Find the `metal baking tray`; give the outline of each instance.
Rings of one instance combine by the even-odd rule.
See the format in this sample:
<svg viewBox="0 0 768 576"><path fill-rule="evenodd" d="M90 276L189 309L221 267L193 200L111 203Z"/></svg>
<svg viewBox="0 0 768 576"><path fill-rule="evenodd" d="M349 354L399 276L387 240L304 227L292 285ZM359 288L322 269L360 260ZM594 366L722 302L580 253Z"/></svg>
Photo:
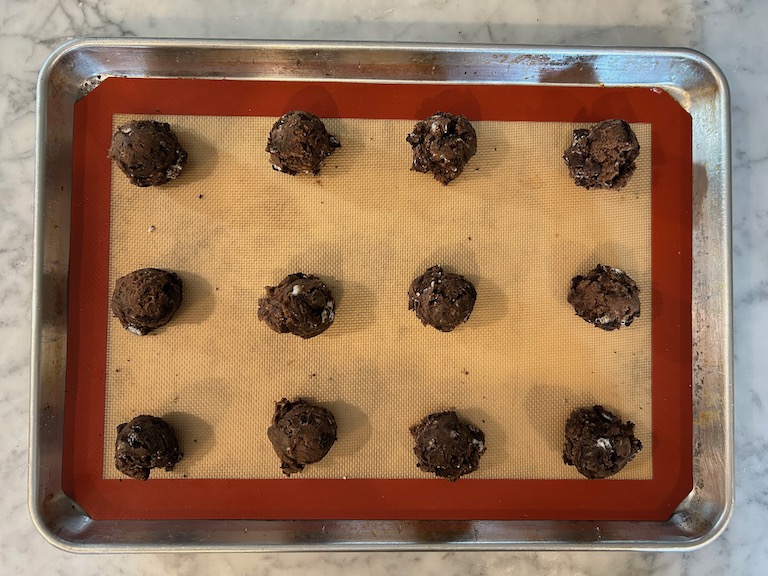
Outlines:
<svg viewBox="0 0 768 576"><path fill-rule="evenodd" d="M145 551L476 550L687 550L704 545L722 533L732 513L734 494L733 478L730 127L728 86L717 66L702 54L684 49L565 48L557 47L349 43L304 43L144 39L90 39L72 41L56 49L43 66L38 80L30 432L29 505L34 524L51 543L66 550L96 552ZM577 86L642 87L667 91L691 115L693 146L693 367L693 489L666 522L582 521L292 520L166 520L94 521L62 491L62 442L64 423L73 115L74 104L108 76L228 79L311 80L395 83L478 83L512 85L552 84Z"/></svg>

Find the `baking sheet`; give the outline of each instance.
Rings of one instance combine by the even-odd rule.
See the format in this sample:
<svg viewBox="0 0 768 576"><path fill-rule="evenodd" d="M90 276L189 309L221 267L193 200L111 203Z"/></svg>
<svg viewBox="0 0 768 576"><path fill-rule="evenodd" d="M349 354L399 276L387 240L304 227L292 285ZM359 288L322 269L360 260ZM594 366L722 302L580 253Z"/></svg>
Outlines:
<svg viewBox="0 0 768 576"><path fill-rule="evenodd" d="M339 44L296 44L229 41L88 39L74 41L56 50L41 71L38 93L38 141L36 189L36 234L31 414L30 508L37 527L54 544L69 550L221 550L381 549L577 549L690 549L717 536L729 518L732 502L730 335L728 224L730 189L728 95L724 77L704 55L687 50L498 47L400 46ZM64 409L74 400L88 408L90 400L70 389L64 403L65 352L85 345L77 337L65 345L68 319L71 335L73 315L67 313L66 276L83 274L76 257L82 247L68 242L71 227L95 223L70 194L71 160L80 153L72 145L74 103L104 79L114 75L131 77L222 78L224 69L228 78L288 80L419 83L422 88L433 82L468 82L521 87L535 82L602 85L608 88L645 87L654 93L668 92L691 114L693 127L694 263L693 278L694 344L693 413L693 490L667 522L600 521L596 522L507 521L431 522L404 519L360 522L317 520L297 523L271 520L177 522L165 520L102 521L89 518L61 484L70 475L63 455L73 448L65 439ZM216 491L210 482L200 481L200 502ZM674 415L678 407L660 401L663 418ZM658 314L676 304L653 297ZM77 376L92 375L97 366L78 366ZM230 100L224 99L213 113L226 115ZM101 435L87 420L82 422L93 438ZM553 501L562 495L558 484L549 487ZM93 233L92 239L102 251L105 238ZM372 107L386 109L387 103L375 102ZM100 439L96 446L100 455L104 446ZM83 455L94 456L89 444ZM228 487L241 494L238 483ZM69 311L79 303L71 300Z"/></svg>
<svg viewBox="0 0 768 576"><path fill-rule="evenodd" d="M136 189L115 165L111 172L110 283L133 269L151 266L177 271L185 282L185 303L172 323L148 337L136 337L110 318L107 350L104 478L122 478L113 463L115 428L140 412L164 416L180 434L184 458L169 476L188 478L281 478L279 463L265 434L279 398L309 398L333 410L339 426L338 440L327 457L302 471L301 478L425 478L416 465L409 428L429 413L452 408L486 432L487 451L472 478L582 478L562 461L563 424L574 408L601 404L633 422L645 448L615 479L652 479L651 340L651 125L634 124L642 152L630 184L620 191L577 188L561 158L579 124L478 121L478 151L461 177L445 188L430 176L409 171L411 151L404 138L414 126L409 120L325 119L328 129L343 143L317 176L286 176L271 169L264 147L274 117L154 116L157 121L169 122L190 154L189 169L171 185L149 190ZM256 303L264 288L299 270L325 279L338 298L334 323L324 335L308 340L277 334L256 320ZM577 318L565 298L572 278L600 262L624 268L642 289L642 317L629 328L605 333ZM409 281L435 263L468 276L480 294L469 322L448 334L423 326L406 306ZM145 116L115 114L112 128Z"/></svg>

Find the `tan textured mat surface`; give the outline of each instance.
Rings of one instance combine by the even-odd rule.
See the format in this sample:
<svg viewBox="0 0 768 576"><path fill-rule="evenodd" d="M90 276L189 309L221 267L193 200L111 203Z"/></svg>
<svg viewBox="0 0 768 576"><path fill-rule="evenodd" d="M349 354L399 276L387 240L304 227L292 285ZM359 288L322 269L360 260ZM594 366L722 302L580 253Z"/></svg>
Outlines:
<svg viewBox="0 0 768 576"><path fill-rule="evenodd" d="M112 166L110 283L131 270L151 266L177 271L184 281L185 300L172 323L150 335L140 338L124 331L115 317L108 321L104 478L122 477L113 467L115 427L142 412L164 417L177 429L185 456L171 474L155 473L151 478L280 478L279 463L266 437L276 399L308 398L333 410L338 422L338 441L324 460L305 469L304 478L426 478L416 467L408 428L430 412L452 408L485 431L488 449L477 472L466 478L578 478L576 470L561 463L562 425L573 408L598 402L633 422L646 448L616 478L651 479L651 277L650 124L633 124L642 148L636 173L622 191L588 191L572 184L561 157L577 124L475 121L479 149L461 177L445 188L427 175L409 171L411 151L404 138L414 125L412 121L332 119L325 122L342 143L317 177L285 175L272 171L264 145L274 118L244 117L158 116L171 123L191 159L179 180L159 188L136 188ZM336 295L337 316L330 330L311 340L276 334L256 319L257 301L264 289L296 270L322 277ZM623 268L641 287L642 315L630 328L608 333L592 327L574 315L566 297L571 277L587 271L599 262ZM422 325L407 308L406 292L412 279L436 262L469 278L477 286L478 300L469 322L448 335ZM115 115L114 127L138 116Z"/></svg>

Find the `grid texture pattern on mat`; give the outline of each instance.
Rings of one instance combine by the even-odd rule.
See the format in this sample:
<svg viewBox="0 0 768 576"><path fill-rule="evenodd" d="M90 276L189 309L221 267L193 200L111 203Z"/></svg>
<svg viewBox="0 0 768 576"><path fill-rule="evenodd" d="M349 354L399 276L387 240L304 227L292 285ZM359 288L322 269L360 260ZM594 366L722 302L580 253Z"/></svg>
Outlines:
<svg viewBox="0 0 768 576"><path fill-rule="evenodd" d="M133 187L116 167L112 167L110 284L131 270L152 266L176 271L184 281L184 302L171 324L143 338L124 331L115 317L108 320L104 478L121 478L113 466L115 426L143 412L166 418L178 431L184 456L173 472L154 471L151 478L279 478L279 463L266 437L275 402L283 397L309 399L332 409L338 421L338 440L326 458L298 475L304 478L426 478L416 467L409 428L428 413L451 408L486 432L487 448L479 470L467 478L563 479L580 477L562 462L562 427L575 407L599 403L634 422L645 449L616 478L651 479L651 125L633 124L642 148L636 173L623 191L587 190L574 186L561 157L577 124L475 121L479 150L460 177L446 188L425 174L409 171L411 152L405 138L414 122L398 120L330 119L325 123L343 144L316 176L288 176L271 170L264 147L275 118L243 117L156 116L171 123L190 159L180 179L158 188ZM332 327L311 340L276 333L256 319L257 301L265 287L296 271L319 275L335 293L337 314ZM577 318L565 298L573 275L585 273L599 262L624 269L641 287L642 315L631 327L606 333ZM423 326L407 308L406 292L412 279L436 262L471 279L479 295L470 321L448 334ZM135 116L114 115L114 128Z"/></svg>

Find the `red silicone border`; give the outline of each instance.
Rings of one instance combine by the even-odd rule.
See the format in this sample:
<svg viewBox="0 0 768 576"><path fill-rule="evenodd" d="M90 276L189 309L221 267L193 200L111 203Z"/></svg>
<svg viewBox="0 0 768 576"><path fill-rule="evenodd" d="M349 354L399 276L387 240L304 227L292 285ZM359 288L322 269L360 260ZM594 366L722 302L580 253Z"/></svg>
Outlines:
<svg viewBox="0 0 768 576"><path fill-rule="evenodd" d="M592 87L475 85L436 85L110 78L75 106L73 145L73 175L67 367L62 479L64 490L95 519L453 519L666 520L692 488L691 310L692 232L691 118L669 95L656 89ZM463 480L452 484L438 479L399 480L310 480L297 478L274 480L215 480L165 479L146 482L102 479L102 459L105 388L110 206L110 164L105 155L110 143L112 113L279 116L287 110L304 108L324 117L421 119L440 109L463 114L472 120L595 122L611 117L652 124L652 267L654 310L652 321L652 390L654 467L652 480Z"/></svg>

